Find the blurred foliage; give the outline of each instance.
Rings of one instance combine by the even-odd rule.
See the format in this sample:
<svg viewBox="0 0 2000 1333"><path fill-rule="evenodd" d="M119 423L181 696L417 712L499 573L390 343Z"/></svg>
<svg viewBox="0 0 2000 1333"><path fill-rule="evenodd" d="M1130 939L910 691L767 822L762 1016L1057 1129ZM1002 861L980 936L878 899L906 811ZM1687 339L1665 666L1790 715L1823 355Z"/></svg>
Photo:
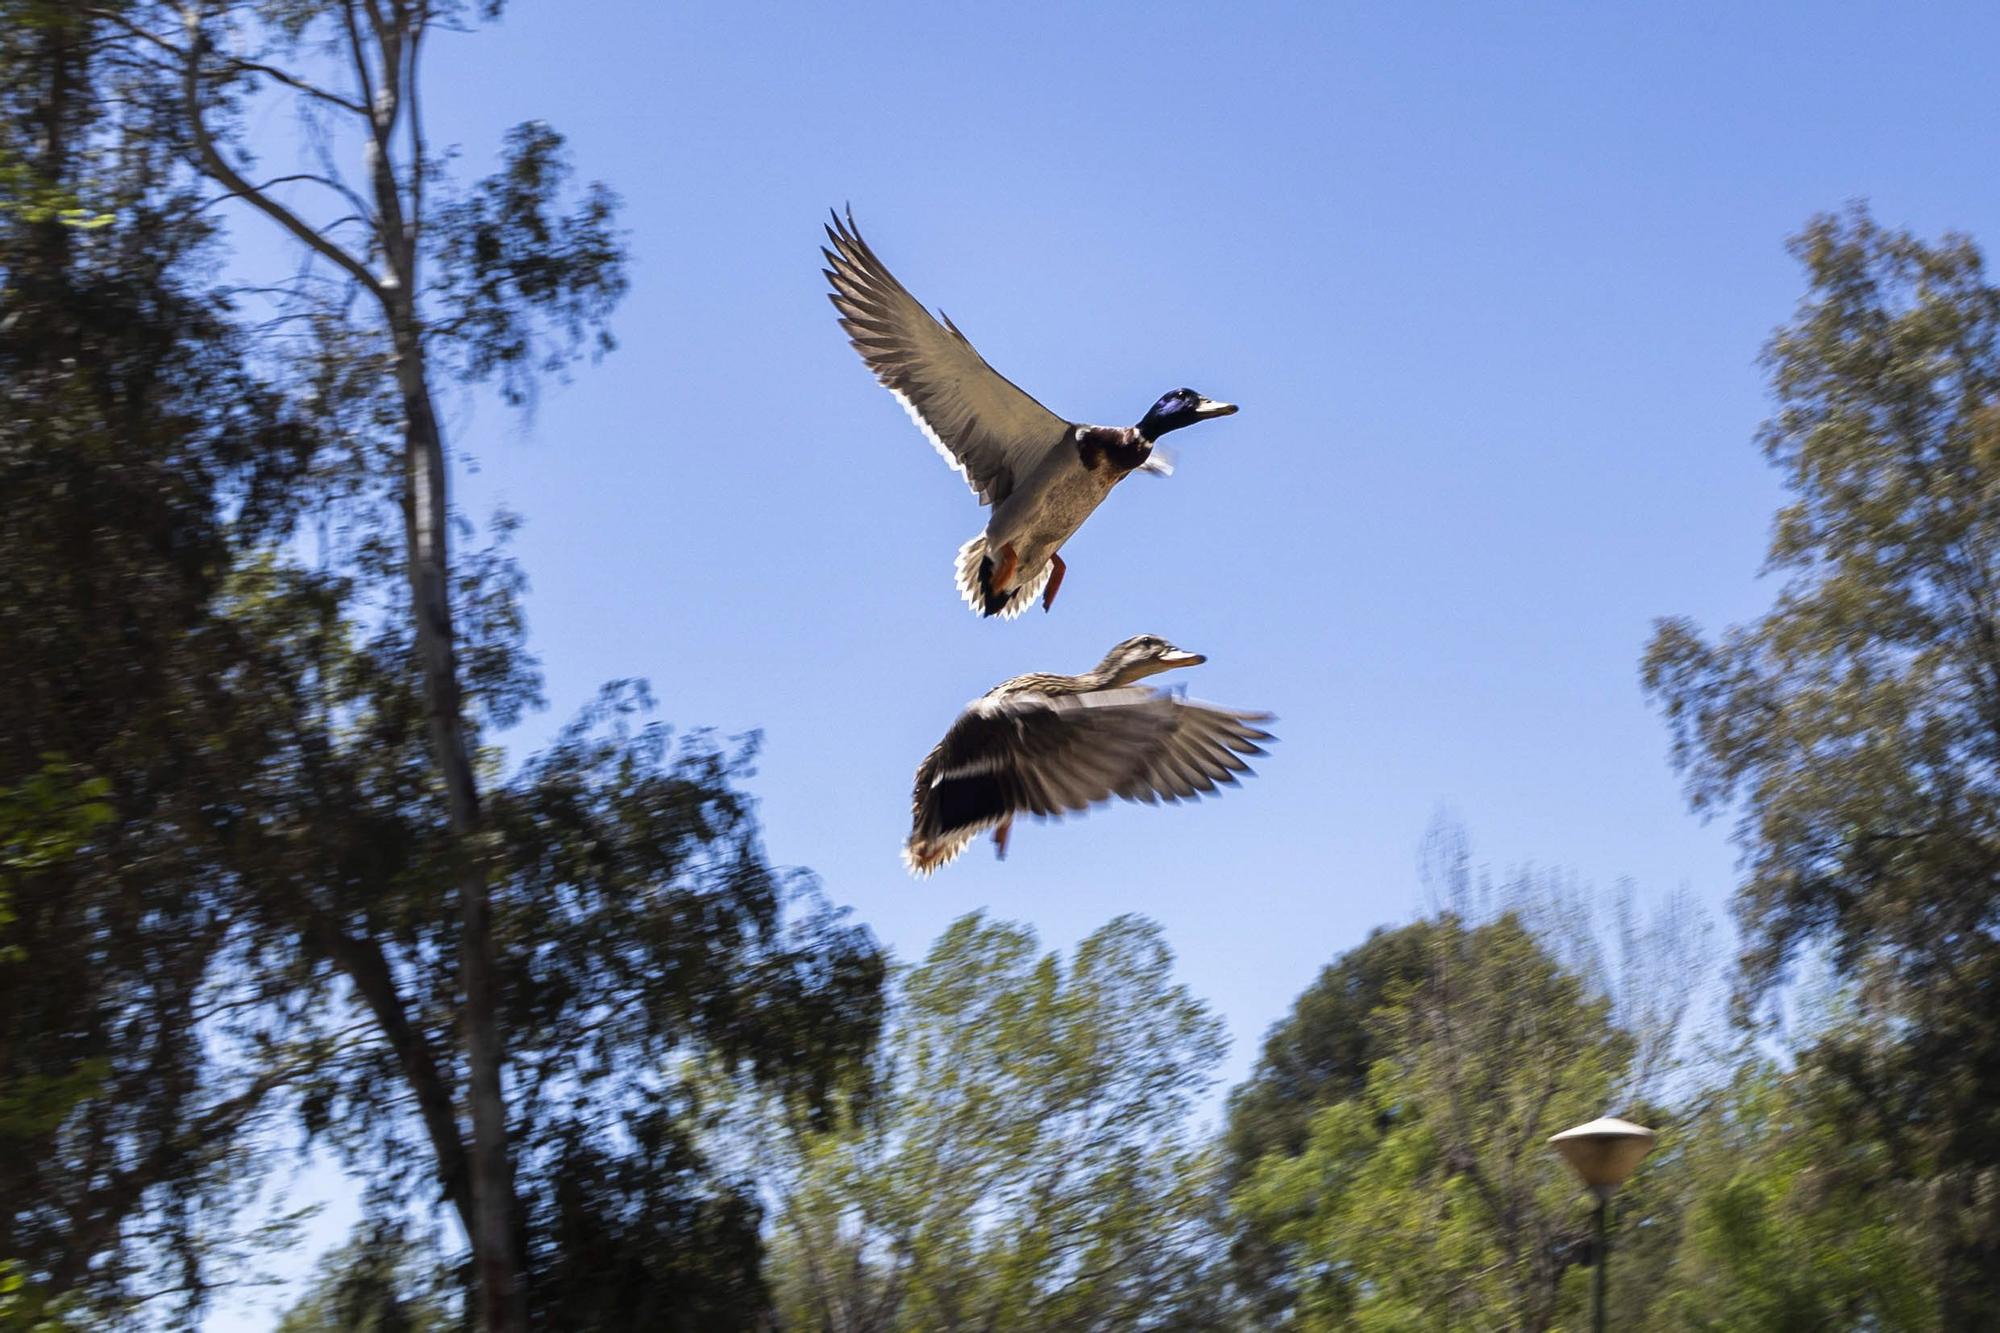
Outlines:
<svg viewBox="0 0 2000 1333"><path fill-rule="evenodd" d="M0 1333L68 1333L81 1327L66 1315L72 1302L61 1297L50 1301L41 1289L27 1280L16 1262L0 1260Z"/></svg>
<svg viewBox="0 0 2000 1333"><path fill-rule="evenodd" d="M1272 1156L1295 1156L1305 1150L1317 1110L1361 1097L1367 1088L1370 1071L1387 1053L1382 1047L1383 1034L1371 1018L1392 993L1418 981L1425 975L1431 922L1399 928L1378 928L1361 944L1327 966L1266 1037L1260 1058L1246 1081L1231 1092L1224 1140L1224 1186L1232 1192L1244 1184L1259 1161ZM1238 1210L1233 1216L1232 1254L1235 1280L1260 1311L1273 1318L1298 1295L1287 1287L1295 1269L1284 1257L1276 1209Z"/></svg>
<svg viewBox="0 0 2000 1333"><path fill-rule="evenodd" d="M7 943L7 926L16 919L9 906L14 879L59 865L82 849L92 831L115 818L113 810L104 799L110 792L109 782L82 774L58 755L45 755L43 767L14 788L0 789L0 963L24 962L25 952ZM0 1125L5 1123L5 1112L0 1110Z"/></svg>
<svg viewBox="0 0 2000 1333"><path fill-rule="evenodd" d="M279 1320L274 1333L448 1333L465 1325L451 1313L452 1294L443 1280L443 1265L434 1247L414 1236L403 1223L392 1217L364 1217L348 1241L320 1257L311 1287Z"/></svg>
<svg viewBox="0 0 2000 1333"><path fill-rule="evenodd" d="M39 205L0 209L0 642L6 645L10 686L0 699L0 791L7 791L6 911L0 990L0 1255L17 1262L20 1289L107 1320L146 1294L173 1292L190 1312L202 1302L205 1257L237 1246L227 1207L256 1181L256 1152L231 1146L265 1109L284 1057L215 1058L200 1033L206 979L241 958L245 938L224 907L239 872L217 835L217 816L271 749L260 737L257 664L216 602L243 545L284 539L313 437L266 380L248 369L243 339L197 276L209 259L210 228L176 162L158 71L109 45L76 7L33 0L0 0L0 157ZM47 201L85 198L109 223L80 229Z"/></svg>
<svg viewBox="0 0 2000 1333"><path fill-rule="evenodd" d="M1417 976L1388 980L1381 1005L1359 1018L1375 1054L1362 1088L1339 1087L1312 1116L1302 1150L1273 1145L1235 1196L1238 1208L1278 1244L1295 1294L1289 1322L1300 1329L1549 1328L1580 1309L1581 1286L1564 1280L1588 1242L1578 1188L1544 1142L1551 1133L1602 1114L1632 1057L1632 1042L1609 1021L1609 1004L1564 970L1511 914L1475 927L1448 916L1370 940L1376 956L1416 962Z"/></svg>
<svg viewBox="0 0 2000 1333"><path fill-rule="evenodd" d="M1664 709L1696 809L1736 809L1749 875L1737 902L1747 944L1747 1003L1772 994L1802 950L1823 946L1888 1040L1829 1036L1801 1058L1845 1087L1843 1141L1880 1143L1898 1181L1925 1189L1943 1277L1943 1323L1952 1328L2000 1327L2000 1027L1992 1021L2000 991L2000 575L2000 298L1972 241L1955 235L1933 244L1880 225L1860 208L1817 220L1793 242L1810 286L1794 320L1776 333L1765 353L1779 405L1761 440L1792 494L1777 516L1769 566L1787 579L1772 611L1711 641L1682 619L1661 622L1645 660L1646 685Z"/></svg>
<svg viewBox="0 0 2000 1333"><path fill-rule="evenodd" d="M1315 1112L1324 1105L1360 1096L1366 1089L1371 1068L1388 1053L1381 1048L1382 1032L1370 1019L1389 999L1427 976L1430 936L1440 924L1426 921L1399 928L1379 927L1363 942L1327 966L1265 1037L1262 1053L1248 1080L1231 1093L1227 1142L1231 1181L1240 1182L1259 1159L1272 1152L1297 1153L1304 1148Z"/></svg>
<svg viewBox="0 0 2000 1333"><path fill-rule="evenodd" d="M27 162L11 157L0 157L0 212L11 213L30 226L54 222L65 227L88 230L109 226L116 220L111 214L95 211L81 203L77 195L60 187L43 185Z"/></svg>
<svg viewBox="0 0 2000 1333"><path fill-rule="evenodd" d="M1685 1238L1664 1281L1658 1306L1659 1326L1702 1331L1922 1330L1937 1327L1935 1259L1921 1224L1926 1210L1921 1189L1899 1180L1882 1144L1847 1133L1840 1121L1837 1096L1830 1101L1810 1070L1785 1071L1767 1060L1752 1058L1682 1128L1687 1209Z"/></svg>
<svg viewBox="0 0 2000 1333"><path fill-rule="evenodd" d="M826 1124L794 1102L765 1098L738 1127L773 1198L771 1275L779 1326L787 1329L1084 1328L1169 1329L1213 1327L1224 1292L1217 1261L1215 1156L1190 1139L1186 1118L1223 1052L1220 1022L1171 978L1172 959L1157 925L1121 916L1080 942L1069 960L1038 953L1030 930L973 916L958 920L900 980L892 1023L867 1086L855 1088L844 1114ZM741 1100L726 1103L725 1115L743 1116Z"/></svg>
<svg viewBox="0 0 2000 1333"><path fill-rule="evenodd" d="M469 847L451 835L401 579L398 392L377 337L302 286L278 297L213 289L212 190L192 179L176 72L123 24L176 16L140 2L89 12L43 0L0 0L0 147L50 190L88 197L112 222L83 230L42 209L0 211L0 632L11 670L0 713L8 907L0 981L0 1254L10 1260L11 1310L56 1301L99 1323L198 1321L216 1285L253 1278L258 1248L288 1240L281 1224L234 1223L272 1169L308 1146L329 1150L369 1187L386 1217L467 1200L456 869L476 855L494 888L510 1133L528 1208L521 1225L533 1315L543 1327L743 1327L762 1306L760 1209L745 1184L712 1171L675 1067L695 1055L809 1106L873 1048L883 966L871 937L823 902L809 877L768 865L743 783L755 748L653 723L643 685L616 683L541 753L508 774L488 741L486 827ZM541 700L504 518L452 566L466 711L478 736L513 723ZM548 277L515 264L508 281L548 297ZM598 297L615 297L616 256L600 257ZM537 179L555 181L554 143L539 139ZM603 312L562 306L549 317L586 327ZM609 244L603 207L584 243Z"/></svg>
<svg viewBox="0 0 2000 1333"><path fill-rule="evenodd" d="M539 377L560 373L586 345L598 356L616 346L605 324L610 311L627 289L622 238L616 227L617 197L601 183L591 183L571 215L552 212L571 175L561 135L543 122L527 122L508 132L501 169L437 210L434 295L441 312L434 333L452 352L470 380L497 378L503 397L517 405L531 400Z"/></svg>
<svg viewBox="0 0 2000 1333"><path fill-rule="evenodd" d="M1587 1197L1544 1144L1549 1134L1617 1107L1638 1045L1617 1021L1613 976L1588 981L1556 960L1566 945L1509 912L1476 927L1448 913L1377 934L1328 969L1273 1034L1273 1051L1293 1050L1315 1024L1355 1029L1318 1035L1319 1049L1372 1049L1367 1076L1326 1080L1302 1138L1275 1137L1234 1190L1232 1225L1245 1328L1573 1328L1585 1317L1594 1252ZM1749 1043L1727 1058L1719 1087L1693 1080L1703 1066L1681 1064L1669 1099L1628 1103L1627 1114L1661 1131L1660 1146L1616 1197L1611 1327L1677 1330L1933 1329L1939 1327L1938 1199L1897 1164L1890 1146L1869 1134L1845 1080L1809 1062L1787 1068ZM1894 1041L1839 993L1809 1014L1808 1048ZM1385 983L1374 1006L1326 1002L1391 959L1406 978ZM1232 1101L1236 1108L1268 1106L1270 1075L1262 1064ZM1241 1259L1246 1236L1259 1244L1259 1266L1246 1279ZM1234 1145L1268 1120L1233 1125Z"/></svg>

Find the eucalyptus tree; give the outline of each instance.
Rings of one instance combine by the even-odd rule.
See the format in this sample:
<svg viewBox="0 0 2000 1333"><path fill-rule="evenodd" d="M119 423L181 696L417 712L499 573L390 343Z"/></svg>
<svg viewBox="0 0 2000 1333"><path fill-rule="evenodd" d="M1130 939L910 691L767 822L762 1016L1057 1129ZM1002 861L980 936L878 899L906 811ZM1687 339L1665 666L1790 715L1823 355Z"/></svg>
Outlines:
<svg viewBox="0 0 2000 1333"><path fill-rule="evenodd" d="M312 0L263 4L199 1L101 9L178 72L185 129L198 167L235 200L266 219L325 271L287 295L322 318L339 316L356 299L370 312L362 350L382 379L400 448L398 468L408 614L424 676L427 731L447 805L462 926L460 946L471 1131L467 1162L471 1238L488 1326L518 1329L526 1319L514 1243L518 1221L508 1147L486 817L465 710L464 663L454 618L446 445L436 403L436 375L498 376L503 392L515 400L584 345L608 346L603 319L626 287L609 191L591 186L570 214L556 211L566 169L559 136L541 124L522 125L509 135L503 168L467 192L450 194L428 140L422 112L423 62L437 31L470 17L497 18L500 0L473 7L450 0ZM314 168L254 181L241 141L243 109L289 99L325 136ZM337 164L349 153L363 161L362 179L351 186ZM291 193L308 187L322 192L318 200L294 202Z"/></svg>
<svg viewBox="0 0 2000 1333"><path fill-rule="evenodd" d="M1603 1112L1631 1065L1631 1037L1609 1021L1610 1003L1558 963L1511 913L1475 927L1447 917L1406 929L1390 951L1378 944L1371 967L1414 948L1421 956L1413 978L1391 982L1360 1022L1371 1044L1371 1064L1325 1083L1329 1099L1314 1110L1302 1142L1280 1138L1250 1168L1233 1198L1245 1225L1275 1250L1288 1325L1299 1328L1550 1328L1580 1308L1581 1288L1568 1276L1588 1252L1575 1185L1544 1144L1550 1133Z"/></svg>
<svg viewBox="0 0 2000 1333"><path fill-rule="evenodd" d="M1785 1068L1764 1057L1745 1059L1726 1085L1703 1096L1685 1122L1682 1185L1687 1201L1681 1239L1662 1278L1662 1297L1652 1313L1660 1326L1693 1330L1864 1328L1916 1332L1940 1327L1937 1235L1924 1225L1926 1187L1898 1174L1880 1139L1851 1131L1851 1092L1810 1061Z"/></svg>
<svg viewBox="0 0 2000 1333"><path fill-rule="evenodd" d="M465 1265L490 1325L740 1327L763 1309L758 1205L744 1186L713 1171L690 1118L681 1062L693 1052L813 1106L871 1046L882 966L870 937L821 903L810 878L768 865L742 781L755 748L655 724L643 686L621 682L511 775L480 741L540 702L514 566L500 546L447 552L445 455L433 399L441 384L493 379L517 402L567 357L605 346L601 319L624 283L608 194L588 189L563 213L561 140L539 125L513 131L499 172L464 189L448 185L417 120L419 52L471 8L406 4L0 3L8 6L6 97L30 113L8 121L0 171L75 160L0 210L0 363L10 410L0 422L0 623L14 686L0 702L1 789L16 789L54 750L105 793L113 817L77 849L9 882L25 969L0 961L0 1075L84 1073L73 1110L0 1159L0 1252L52 1297L85 1278L135 1298L138 1259L163 1257L190 1307L242 1265L213 1247L251 1161L299 1142L332 1148L389 1211L441 1202L462 1222L477 1263ZM272 221L302 246L302 265L261 292L204 287L202 241L231 206ZM300 141L329 155L283 182L246 175L242 121L273 91L325 115ZM355 128L368 179L353 188L334 169L342 123ZM61 186L99 180L119 189L77 207ZM323 539L317 564L302 559L301 515ZM88 125L106 128L99 156L75 155ZM340 201L341 217L312 211L310 189ZM116 89L80 76L116 68Z"/></svg>
<svg viewBox="0 0 2000 1333"><path fill-rule="evenodd" d="M1327 965L1267 1034L1260 1056L1247 1079L1230 1093L1223 1145L1226 1154L1224 1187L1231 1192L1246 1182L1259 1162L1271 1154L1294 1155L1305 1150L1315 1113L1330 1104L1360 1097L1366 1090L1371 1069L1387 1052L1373 1014L1394 996L1420 981L1427 971L1431 934L1450 925L1421 920L1402 927L1376 929L1362 943ZM1234 1279L1267 1317L1274 1317L1294 1298L1293 1279L1301 1272L1288 1262L1277 1231L1283 1219L1271 1209L1239 1211L1231 1215Z"/></svg>
<svg viewBox="0 0 2000 1333"><path fill-rule="evenodd" d="M246 343L202 284L212 230L189 181L174 170L175 141L161 80L111 40L105 23L57 0L3 0L0 12L0 476L0 637L9 686L0 695L0 880L8 919L0 931L0 1259L18 1260L27 1286L108 1318L132 1299L166 1287L198 1307L203 1283L200 1255L220 1234L249 1157L227 1146L270 1114L273 1093L297 1071L296 1052L275 1047L215 1060L198 1033L216 972L244 964L247 942L231 906L237 876L220 833L252 772L272 755L251 700L260 682L221 603L246 548L283 538L315 436L278 390L246 367Z"/></svg>
<svg viewBox="0 0 2000 1333"><path fill-rule="evenodd" d="M1859 209L1817 219L1792 242L1809 288L1793 320L1776 332L1765 352L1778 405L1760 440L1791 494L1775 521L1767 567L1785 579L1767 615L1710 639L1685 620L1661 621L1645 659L1645 683L1666 714L1692 805L1705 812L1735 809L1748 872L1736 905L1746 939L1747 1001L1768 996L1803 950L1823 948L1896 1040L1855 1043L1831 1036L1807 1057L1845 1080L1853 1096L1849 1132L1881 1142L1904 1179L1924 1182L1943 1243L1945 1323L1958 1328L2000 1323L2000 1215L1990 1181L2000 1169L2000 1038L1991 1017L2000 978L2000 295L1974 242L1958 235L1933 243L1879 224Z"/></svg>
<svg viewBox="0 0 2000 1333"><path fill-rule="evenodd" d="M398 1218L364 1216L345 1243L322 1255L309 1288L281 1317L273 1333L442 1333L454 1327L441 1258L422 1236L413 1234Z"/></svg>
<svg viewBox="0 0 2000 1333"><path fill-rule="evenodd" d="M1220 1022L1171 978L1171 955L1156 925L1121 916L1082 940L1069 958L1041 953L1027 928L971 916L956 921L900 980L890 1028L865 1084L851 1087L845 1115L818 1118L789 1098L725 1100L718 1114L737 1118L755 1172L770 1197L773 1301L781 1327L858 1333L933 1328L1217 1328L1224 1299L1212 1152L1190 1138L1187 1117L1223 1051Z"/></svg>

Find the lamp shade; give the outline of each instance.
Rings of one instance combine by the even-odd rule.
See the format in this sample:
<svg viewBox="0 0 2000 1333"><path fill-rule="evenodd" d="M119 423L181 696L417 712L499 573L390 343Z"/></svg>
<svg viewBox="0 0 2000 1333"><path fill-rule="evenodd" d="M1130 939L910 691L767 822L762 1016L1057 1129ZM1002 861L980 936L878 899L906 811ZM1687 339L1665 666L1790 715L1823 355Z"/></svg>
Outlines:
<svg viewBox="0 0 2000 1333"><path fill-rule="evenodd" d="M1601 1118L1554 1135L1548 1141L1562 1156L1586 1186L1601 1198L1608 1198L1630 1175L1655 1144L1656 1136L1652 1130L1626 1121L1613 1118Z"/></svg>

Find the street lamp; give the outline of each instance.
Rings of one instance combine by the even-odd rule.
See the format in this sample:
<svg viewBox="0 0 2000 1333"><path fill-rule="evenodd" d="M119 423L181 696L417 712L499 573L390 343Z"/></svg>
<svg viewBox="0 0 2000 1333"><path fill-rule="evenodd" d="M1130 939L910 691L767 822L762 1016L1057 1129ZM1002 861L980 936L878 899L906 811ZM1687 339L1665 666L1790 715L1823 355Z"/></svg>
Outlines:
<svg viewBox="0 0 2000 1333"><path fill-rule="evenodd" d="M1656 1135L1650 1129L1616 1118L1601 1118L1554 1135L1548 1140L1595 1196L1596 1268L1594 1279L1594 1330L1604 1333L1609 1240L1608 1233L1608 1207L1610 1199L1654 1146Z"/></svg>

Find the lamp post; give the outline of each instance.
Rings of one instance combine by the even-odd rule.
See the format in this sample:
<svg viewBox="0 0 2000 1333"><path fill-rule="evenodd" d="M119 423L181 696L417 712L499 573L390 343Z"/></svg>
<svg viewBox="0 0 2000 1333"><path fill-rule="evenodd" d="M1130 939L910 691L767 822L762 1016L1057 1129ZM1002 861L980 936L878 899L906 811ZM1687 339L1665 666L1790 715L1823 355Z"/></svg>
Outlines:
<svg viewBox="0 0 2000 1333"><path fill-rule="evenodd" d="M1594 1331L1604 1333L1609 1244L1608 1215L1609 1200L1653 1147L1657 1136L1650 1129L1616 1118L1601 1118L1554 1135L1548 1140L1595 1197L1596 1267L1594 1278Z"/></svg>

